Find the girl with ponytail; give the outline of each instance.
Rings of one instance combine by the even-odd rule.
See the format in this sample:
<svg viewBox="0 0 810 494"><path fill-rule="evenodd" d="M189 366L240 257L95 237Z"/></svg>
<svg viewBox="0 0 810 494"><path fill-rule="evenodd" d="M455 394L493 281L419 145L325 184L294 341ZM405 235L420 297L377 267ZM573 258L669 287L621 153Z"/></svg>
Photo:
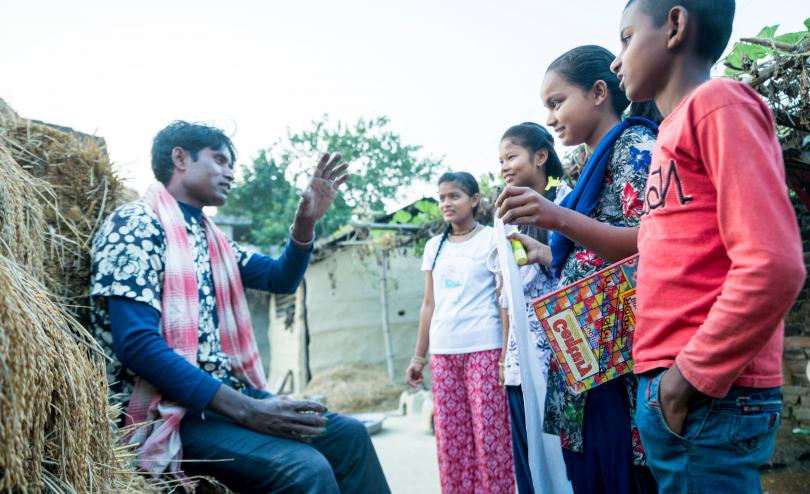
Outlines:
<svg viewBox="0 0 810 494"><path fill-rule="evenodd" d="M524 312L514 311L515 317L523 317L527 324L517 324L509 318L505 307L503 311L504 327L503 368L503 383L506 389L509 407L517 488L519 494L567 494L571 487L565 472L559 436L542 433L543 409L546 397L548 368L552 350L531 303L527 303ZM544 127L532 122L525 122L509 128L502 136L499 147L501 175L507 185L530 188L550 201L560 202L571 189L562 180L563 168L554 146L554 139ZM519 267L525 300L529 302L556 289L558 278L548 266L550 251L546 249L545 259L538 259ZM548 244L548 230L523 224L515 237L524 242L537 241ZM528 328L528 333L516 335L517 328ZM506 305L506 296L500 300Z"/></svg>
<svg viewBox="0 0 810 494"><path fill-rule="evenodd" d="M486 259L494 243L494 228L479 224L475 219L480 201L478 184L471 174L464 172L451 172L441 175L439 182L439 201L442 214L447 226L442 234L431 238L425 246L422 269L425 273L425 289L414 356L406 372L406 379L411 386L421 386L429 347L434 408L434 424L438 454L440 479L443 494L488 493L514 493L514 476L506 395L498 380L498 364L501 352L501 320L497 301L495 276L487 268Z"/></svg>
<svg viewBox="0 0 810 494"><path fill-rule="evenodd" d="M560 276L560 287L574 283L613 263L637 253L637 237L651 155L657 131L657 123L635 115L655 116L657 112L649 104L630 108L630 116L623 118L630 104L610 66L615 56L603 47L588 45L570 50L552 62L546 73L541 90L544 105L548 111L547 125L554 129L563 145L572 146L585 143L591 153L573 191L558 205L528 187L507 187L497 201L498 211L504 222L550 229L551 268ZM647 468L643 449L633 420L637 380L632 374L621 376L579 395L573 394L566 386L558 368L552 360L550 368L543 430L560 435L567 472L575 493L644 493L656 491L655 482ZM526 250L542 252L545 246L527 241Z"/></svg>

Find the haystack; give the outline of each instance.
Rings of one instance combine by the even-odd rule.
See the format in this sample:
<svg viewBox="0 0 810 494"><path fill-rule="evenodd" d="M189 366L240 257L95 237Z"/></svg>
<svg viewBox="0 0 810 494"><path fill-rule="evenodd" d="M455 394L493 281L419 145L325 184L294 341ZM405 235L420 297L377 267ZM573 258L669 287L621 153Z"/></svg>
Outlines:
<svg viewBox="0 0 810 494"><path fill-rule="evenodd" d="M4 376L0 384L0 491L99 492L141 491L145 481L134 472L125 473L126 450L117 455L111 427L106 392L106 378L91 336L49 299L47 290L10 258L0 256L0 364Z"/></svg>
<svg viewBox="0 0 810 494"><path fill-rule="evenodd" d="M14 161L32 177L38 178L50 185L48 192L40 186L30 186L26 200L47 203L43 210L47 224L48 250L42 261L45 277L41 280L61 304L86 327L88 322L88 314L86 308L89 283L89 252L92 235L103 219L112 211L123 188L113 171L103 140L78 133L66 128L58 128L20 118L0 100L0 121L0 143L10 154Z"/></svg>
<svg viewBox="0 0 810 494"><path fill-rule="evenodd" d="M346 413L393 410L397 408L399 398L406 385L390 381L384 369L364 364L349 364L338 366L315 375L306 388L306 395L317 395L325 397L327 406L331 410Z"/></svg>
<svg viewBox="0 0 810 494"><path fill-rule="evenodd" d="M89 274L88 251L90 238L100 217L111 208L118 183L111 174L98 173L109 168L109 161L99 153L98 144L82 141L68 134L22 120L0 100L0 150L0 288L0 492L149 492L155 488L130 467L132 452L127 448L117 447L116 432L111 424L117 413L108 406L103 357L90 333L65 310L86 303L81 297L86 294ZM88 171L82 175L81 168L86 165Z"/></svg>

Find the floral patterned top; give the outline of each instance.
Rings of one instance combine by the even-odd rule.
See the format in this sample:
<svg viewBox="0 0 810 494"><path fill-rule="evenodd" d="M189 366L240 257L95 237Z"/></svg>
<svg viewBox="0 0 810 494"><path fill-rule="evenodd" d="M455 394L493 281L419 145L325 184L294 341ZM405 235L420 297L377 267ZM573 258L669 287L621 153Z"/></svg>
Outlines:
<svg viewBox="0 0 810 494"><path fill-rule="evenodd" d="M542 328L532 305L532 301L555 290L558 286L558 280L551 269L544 266L534 264L530 265L519 266L519 271L521 275L528 318L528 325L534 345L536 357L542 362L542 367L547 371L551 353L551 347ZM510 328L504 360L504 384L508 386L521 386L521 379L517 343L514 333ZM546 194L547 198L558 204L572 190L565 182L561 182L558 186L548 190L553 194ZM520 231L546 244L548 232L535 227L521 226ZM501 304L505 309L506 299L505 292L501 294Z"/></svg>
<svg viewBox="0 0 810 494"><path fill-rule="evenodd" d="M526 311L528 315L528 325L535 351L535 356L543 363L542 367L546 368L551 354L551 348L531 303L535 299L557 288L557 280L552 270L544 266L533 264L531 265L520 266L520 273L523 280L524 295L526 300ZM504 384L508 386L521 386L521 380L517 343L514 333L510 328L507 345L507 350L504 360Z"/></svg>
<svg viewBox="0 0 810 494"><path fill-rule="evenodd" d="M134 386L134 374L122 366L114 351L109 314L106 305L106 297L119 296L142 302L161 312L161 291L164 273L165 236L163 228L154 212L142 202L133 202L120 207L106 220L94 238L92 249L93 262L91 284L91 322L96 338L109 358L106 370L112 398L115 402L127 403ZM216 379L239 389L243 386L231 373L231 366L228 356L222 350L215 305L215 296L208 245L201 219L190 206L185 207L181 204L196 270L199 301L199 347L197 357L198 366ZM253 253L230 241L241 268L245 268Z"/></svg>
<svg viewBox="0 0 810 494"><path fill-rule="evenodd" d="M643 196L656 135L645 126L632 126L619 136L614 145L614 150L606 170L603 190L591 217L601 222L617 226L639 227L643 206ZM559 434L564 448L581 453L583 446L582 433L586 393L576 395L569 391L560 370L553 359L549 370L548 392L546 399L544 426L545 433ZM580 245L576 245L562 267L560 287L570 284L588 276L607 266L607 262ZM631 409L631 422L635 465L644 465L645 460L639 434L633 419L635 410L637 379L631 374L620 378L625 380Z"/></svg>

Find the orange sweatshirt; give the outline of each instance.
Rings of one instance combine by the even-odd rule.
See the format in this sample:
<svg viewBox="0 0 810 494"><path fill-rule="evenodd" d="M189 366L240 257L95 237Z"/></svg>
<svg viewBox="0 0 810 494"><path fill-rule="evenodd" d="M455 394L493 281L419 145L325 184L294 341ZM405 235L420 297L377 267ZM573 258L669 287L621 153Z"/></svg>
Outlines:
<svg viewBox="0 0 810 494"><path fill-rule="evenodd" d="M687 380L705 395L724 397L732 385L764 388L781 385L781 362L784 326L782 322L806 279L798 223L787 193L781 148L776 138L773 117L768 107L752 89L741 83L718 79L705 83L692 92L662 123L652 158L639 237L640 262L637 277L637 326L633 346L636 374L676 363Z"/></svg>

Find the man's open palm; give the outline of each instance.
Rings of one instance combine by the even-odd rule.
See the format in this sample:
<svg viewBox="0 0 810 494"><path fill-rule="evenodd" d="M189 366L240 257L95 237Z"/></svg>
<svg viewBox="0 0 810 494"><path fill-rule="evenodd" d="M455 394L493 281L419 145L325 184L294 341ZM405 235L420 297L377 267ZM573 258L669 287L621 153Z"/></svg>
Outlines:
<svg viewBox="0 0 810 494"><path fill-rule="evenodd" d="M339 152L332 155L325 153L321 158L306 188L302 191L299 206L299 213L305 218L314 222L320 220L333 203L339 187L349 178L350 174L345 172L348 168L348 163L339 163L342 156Z"/></svg>

